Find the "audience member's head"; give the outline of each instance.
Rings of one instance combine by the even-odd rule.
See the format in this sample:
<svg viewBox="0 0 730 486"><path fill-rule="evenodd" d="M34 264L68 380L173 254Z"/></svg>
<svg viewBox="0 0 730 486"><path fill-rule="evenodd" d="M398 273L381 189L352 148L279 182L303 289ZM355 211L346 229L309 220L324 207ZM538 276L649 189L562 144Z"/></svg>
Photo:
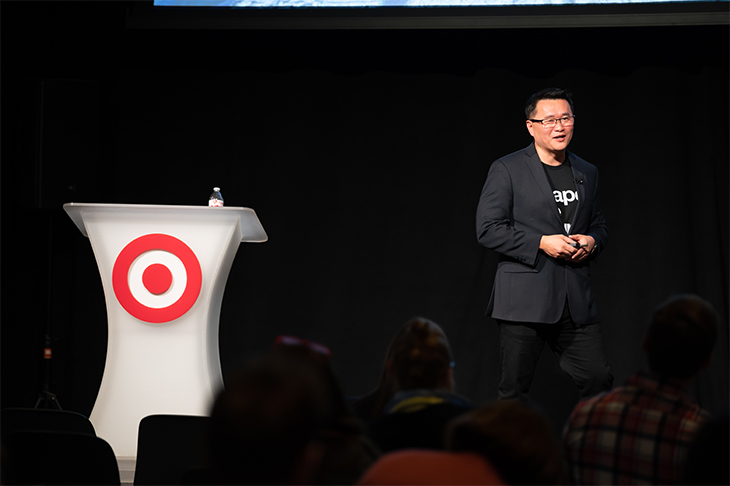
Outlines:
<svg viewBox="0 0 730 486"><path fill-rule="evenodd" d="M422 449L406 449L385 454L366 471L356 484L363 485L494 485L506 484L492 465L480 454L472 452L457 452Z"/></svg>
<svg viewBox="0 0 730 486"><path fill-rule="evenodd" d="M451 421L446 432L446 446L449 451L471 451L480 453L496 468L507 483L514 485L531 484L550 485L563 484L565 479L562 447L549 421L534 409L519 401L513 400L500 400L480 407Z"/></svg>
<svg viewBox="0 0 730 486"><path fill-rule="evenodd" d="M273 347L270 351L271 356L280 356L286 358L303 360L315 367L326 381L328 392L327 396L332 408L332 414L337 420L350 415L340 383L331 366L331 351L325 345L293 336L282 335L277 337ZM328 425L334 428L338 425L333 423Z"/></svg>
<svg viewBox="0 0 730 486"><path fill-rule="evenodd" d="M332 409L328 384L315 364L304 359L278 354L250 360L235 377L227 382L226 388L218 396L211 411L211 453L213 481L222 484L288 484L306 482L317 460L314 456L317 435L323 426L332 420Z"/></svg>
<svg viewBox="0 0 730 486"><path fill-rule="evenodd" d="M318 343L292 336L278 336L269 356L303 360L314 366L319 371L327 386L326 397L330 414L318 432L319 458L315 469L310 467L309 480L312 484L351 484L376 460L380 453L370 439L366 437L363 425L355 416L347 405L342 389L331 365L331 351L326 347Z"/></svg>
<svg viewBox="0 0 730 486"><path fill-rule="evenodd" d="M405 386L396 377L394 368L398 366L400 375L407 374L404 370L410 365L406 354L418 341L418 334L427 330L432 331L432 336L436 336L435 341L441 341L441 356L448 356L447 365L452 366L451 351L445 335L439 326L431 321L421 318L414 318L406 323L393 337L387 349L378 387L371 393L354 402L358 414L363 421L368 422L382 415L385 406L399 391L412 388L407 383L414 383L415 387L420 387L422 382L426 388L434 388L431 383L423 383L425 380L416 376L414 380L404 378ZM445 373L446 377L446 389L452 392L451 373L448 369ZM434 373L430 370L422 369L430 376ZM436 367L443 372L443 362ZM420 373L418 369L412 368L411 373ZM397 362L394 358L397 352L399 356ZM416 359L413 364L418 364Z"/></svg>
<svg viewBox="0 0 730 486"><path fill-rule="evenodd" d="M454 387L452 376L453 358L450 346L443 330L435 322L419 317L408 321L394 337L389 350L389 359L388 366L392 373L395 386L398 391L417 389L444 389L452 391Z"/></svg>
<svg viewBox="0 0 730 486"><path fill-rule="evenodd" d="M680 295L670 299L659 307L654 314L645 338L644 348L647 355L650 369L661 376L681 380L690 379L709 364L710 356L716 340L719 321L719 317L712 305L696 295Z"/></svg>

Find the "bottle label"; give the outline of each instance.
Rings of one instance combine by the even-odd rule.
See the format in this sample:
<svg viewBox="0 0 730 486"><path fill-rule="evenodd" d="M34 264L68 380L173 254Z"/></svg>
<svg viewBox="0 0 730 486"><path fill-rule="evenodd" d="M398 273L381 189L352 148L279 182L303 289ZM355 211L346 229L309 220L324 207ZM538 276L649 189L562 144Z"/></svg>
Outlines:
<svg viewBox="0 0 730 486"><path fill-rule="evenodd" d="M209 207L223 207L224 205L223 200L217 199L210 199L209 202Z"/></svg>

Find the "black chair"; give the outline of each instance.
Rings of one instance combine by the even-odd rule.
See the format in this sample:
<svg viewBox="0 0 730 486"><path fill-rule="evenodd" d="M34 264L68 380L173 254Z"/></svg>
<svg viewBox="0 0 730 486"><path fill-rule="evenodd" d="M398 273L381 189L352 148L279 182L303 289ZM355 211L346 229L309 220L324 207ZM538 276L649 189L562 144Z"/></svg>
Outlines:
<svg viewBox="0 0 730 486"><path fill-rule="evenodd" d="M17 431L6 434L4 444L4 456L3 480L4 484L30 485L48 484L59 485L120 485L120 476L117 462L114 452L109 444L101 438L87 434L62 432L26 431Z"/></svg>
<svg viewBox="0 0 730 486"><path fill-rule="evenodd" d="M70 411L24 408L7 408L0 411L0 430L3 437L17 431L48 431L77 433L96 436L95 430L88 418L81 414Z"/></svg>
<svg viewBox="0 0 730 486"><path fill-rule="evenodd" d="M191 470L204 470L210 464L207 455L207 429L209 425L209 417L180 415L150 415L142 419L139 426L137 454L134 481L134 486L147 485L175 485L185 484L184 474Z"/></svg>

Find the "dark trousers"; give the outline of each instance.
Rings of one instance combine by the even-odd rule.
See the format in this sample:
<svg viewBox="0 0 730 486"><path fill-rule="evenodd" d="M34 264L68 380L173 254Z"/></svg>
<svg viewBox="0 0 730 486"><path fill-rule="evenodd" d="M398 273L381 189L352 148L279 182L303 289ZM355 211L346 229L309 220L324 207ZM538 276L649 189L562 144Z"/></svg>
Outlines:
<svg viewBox="0 0 730 486"><path fill-rule="evenodd" d="M500 331L500 347L502 374L498 392L498 399L521 399L528 402L528 394L539 359L545 344L549 345L562 370L570 376L578 388L582 399L612 388L614 378L610 371L605 352L599 324L579 325L573 322L566 303L563 314L559 322L555 324L536 323L534 324L497 320Z"/></svg>

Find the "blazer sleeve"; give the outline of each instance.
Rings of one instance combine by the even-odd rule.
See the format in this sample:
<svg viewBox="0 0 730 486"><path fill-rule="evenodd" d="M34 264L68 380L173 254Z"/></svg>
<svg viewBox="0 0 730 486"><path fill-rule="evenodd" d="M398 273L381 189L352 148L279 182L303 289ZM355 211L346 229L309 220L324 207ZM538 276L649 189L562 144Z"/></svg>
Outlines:
<svg viewBox="0 0 730 486"><path fill-rule="evenodd" d="M477 236L478 242L483 246L522 263L532 266L536 264L542 234L530 231L526 228L520 229L516 227L514 220L514 184L509 170L502 160L497 160L491 166L478 203L476 220Z"/></svg>
<svg viewBox="0 0 730 486"><path fill-rule="evenodd" d="M593 196L589 229L586 234L594 238L596 245L589 259L595 261L599 257L601 253L605 248L608 242L608 233L606 220L602 209L598 170L596 169L593 176L593 182L592 186Z"/></svg>

